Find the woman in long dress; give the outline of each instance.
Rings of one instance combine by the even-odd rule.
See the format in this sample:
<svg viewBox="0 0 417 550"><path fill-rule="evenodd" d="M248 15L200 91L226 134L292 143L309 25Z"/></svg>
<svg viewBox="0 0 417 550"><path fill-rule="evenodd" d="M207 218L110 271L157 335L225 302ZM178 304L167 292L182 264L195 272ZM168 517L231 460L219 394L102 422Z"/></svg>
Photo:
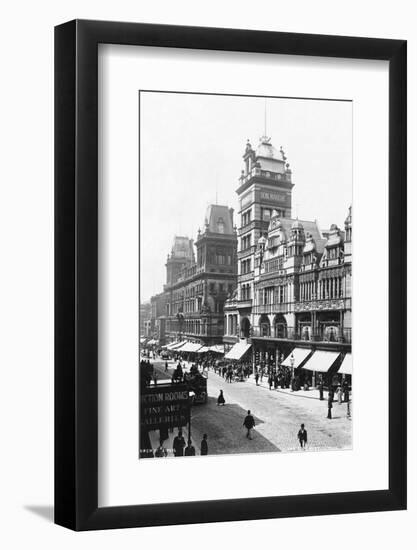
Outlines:
<svg viewBox="0 0 417 550"><path fill-rule="evenodd" d="M225 399L223 394L223 390L220 390L220 393L217 400L217 405L225 405Z"/></svg>

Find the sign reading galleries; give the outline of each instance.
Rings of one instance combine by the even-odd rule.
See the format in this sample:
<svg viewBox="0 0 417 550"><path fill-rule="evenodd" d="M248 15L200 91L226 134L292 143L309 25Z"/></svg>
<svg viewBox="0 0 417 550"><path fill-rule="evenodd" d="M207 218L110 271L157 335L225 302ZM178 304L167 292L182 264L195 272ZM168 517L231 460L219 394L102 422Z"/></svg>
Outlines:
<svg viewBox="0 0 417 550"><path fill-rule="evenodd" d="M140 402L140 422L142 427L148 430L154 430L164 428L182 427L188 423L190 412L190 404L189 391L187 386L182 384L167 384L148 387L142 391Z"/></svg>

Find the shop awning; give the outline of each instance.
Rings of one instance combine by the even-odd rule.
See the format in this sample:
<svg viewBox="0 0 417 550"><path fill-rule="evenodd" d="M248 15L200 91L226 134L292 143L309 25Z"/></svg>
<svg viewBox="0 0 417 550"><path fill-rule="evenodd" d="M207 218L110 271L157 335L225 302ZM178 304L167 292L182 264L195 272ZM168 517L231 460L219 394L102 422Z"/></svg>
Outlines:
<svg viewBox="0 0 417 550"><path fill-rule="evenodd" d="M147 344L148 345L152 345L157 344L157 340L153 339L152 339L148 341Z"/></svg>
<svg viewBox="0 0 417 550"><path fill-rule="evenodd" d="M317 372L327 372L334 363L339 356L340 356L340 352L324 351L319 350L314 352L312 356L303 367L304 369Z"/></svg>
<svg viewBox="0 0 417 550"><path fill-rule="evenodd" d="M176 342L169 344L169 345L168 349L171 350L178 349L185 344L184 340L183 342Z"/></svg>
<svg viewBox="0 0 417 550"><path fill-rule="evenodd" d="M207 353L209 350L210 349L206 346L203 346L196 352L200 354L204 353Z"/></svg>
<svg viewBox="0 0 417 550"><path fill-rule="evenodd" d="M282 366L298 368L310 354L312 350L304 348L294 348L292 351L285 359L282 363ZM292 365L291 357L292 355L294 359L294 363Z"/></svg>
<svg viewBox="0 0 417 550"><path fill-rule="evenodd" d="M141 339L140 337L140 344L145 344L147 340L147 339L146 337L142 337Z"/></svg>
<svg viewBox="0 0 417 550"><path fill-rule="evenodd" d="M178 350L182 352L195 353L202 347L201 344L194 343L190 342L187 342Z"/></svg>
<svg viewBox="0 0 417 550"><path fill-rule="evenodd" d="M247 344L246 342L239 342L235 344L225 356L225 359L238 360L240 360L247 351L251 348L251 344Z"/></svg>
<svg viewBox="0 0 417 550"><path fill-rule="evenodd" d="M172 342L168 344L165 347L165 349L169 350L173 348L172 347L176 344L178 343L176 342Z"/></svg>
<svg viewBox="0 0 417 550"><path fill-rule="evenodd" d="M339 373L345 374L352 375L352 358L351 353L346 353L346 354L338 370Z"/></svg>
<svg viewBox="0 0 417 550"><path fill-rule="evenodd" d="M224 345L213 345L209 347L209 351L212 352L222 354L224 354Z"/></svg>

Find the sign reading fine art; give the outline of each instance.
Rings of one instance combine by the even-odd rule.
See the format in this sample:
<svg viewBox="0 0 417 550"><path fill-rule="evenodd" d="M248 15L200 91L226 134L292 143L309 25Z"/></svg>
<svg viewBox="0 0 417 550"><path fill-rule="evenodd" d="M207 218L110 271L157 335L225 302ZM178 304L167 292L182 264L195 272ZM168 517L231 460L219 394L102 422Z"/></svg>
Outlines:
<svg viewBox="0 0 417 550"><path fill-rule="evenodd" d="M140 418L141 426L149 430L159 429L165 427L179 427L184 426L189 422L190 406L188 388L184 385L168 385L164 387L160 386L149 387L142 392L141 399Z"/></svg>

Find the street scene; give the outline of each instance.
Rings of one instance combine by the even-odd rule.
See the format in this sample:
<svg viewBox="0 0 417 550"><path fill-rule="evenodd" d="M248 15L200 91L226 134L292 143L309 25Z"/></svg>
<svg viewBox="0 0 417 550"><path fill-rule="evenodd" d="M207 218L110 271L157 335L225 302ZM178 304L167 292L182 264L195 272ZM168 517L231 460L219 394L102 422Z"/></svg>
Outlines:
<svg viewBox="0 0 417 550"><path fill-rule="evenodd" d="M200 404L193 404L190 409L189 421L181 429L186 445L190 439L196 456L203 454L200 447L205 433L207 436L207 451L209 455L262 452L319 451L325 449L341 449L350 448L352 408L351 401L345 402L336 395L333 399L331 425L328 418L328 392L325 392L320 401L320 391L312 390L293 392L289 389L269 387L268 377L259 378L257 386L255 378L252 374L243 380L237 379L228 383L219 370L210 367L207 374L207 401ZM161 384L170 383L179 363L173 360L164 361L158 357L152 362L154 370L153 384ZM162 445L164 451L161 456L175 457L174 440L180 430L176 428L169 432ZM244 423L248 409L254 417L255 425L252 431L252 439L247 438ZM154 449L160 448L160 431L153 431L151 435L151 444ZM306 444L302 448L298 435L302 423L307 434ZM190 371L192 364L181 360L182 369L186 373ZM224 406L217 403L221 389L225 400Z"/></svg>
<svg viewBox="0 0 417 550"><path fill-rule="evenodd" d="M138 351L139 375L139 458L172 458L249 453L312 452L351 449L353 415L352 302L352 107L349 101L304 100L285 98L239 97L184 93L140 92L140 289ZM277 136L285 145L275 145Z"/></svg>

